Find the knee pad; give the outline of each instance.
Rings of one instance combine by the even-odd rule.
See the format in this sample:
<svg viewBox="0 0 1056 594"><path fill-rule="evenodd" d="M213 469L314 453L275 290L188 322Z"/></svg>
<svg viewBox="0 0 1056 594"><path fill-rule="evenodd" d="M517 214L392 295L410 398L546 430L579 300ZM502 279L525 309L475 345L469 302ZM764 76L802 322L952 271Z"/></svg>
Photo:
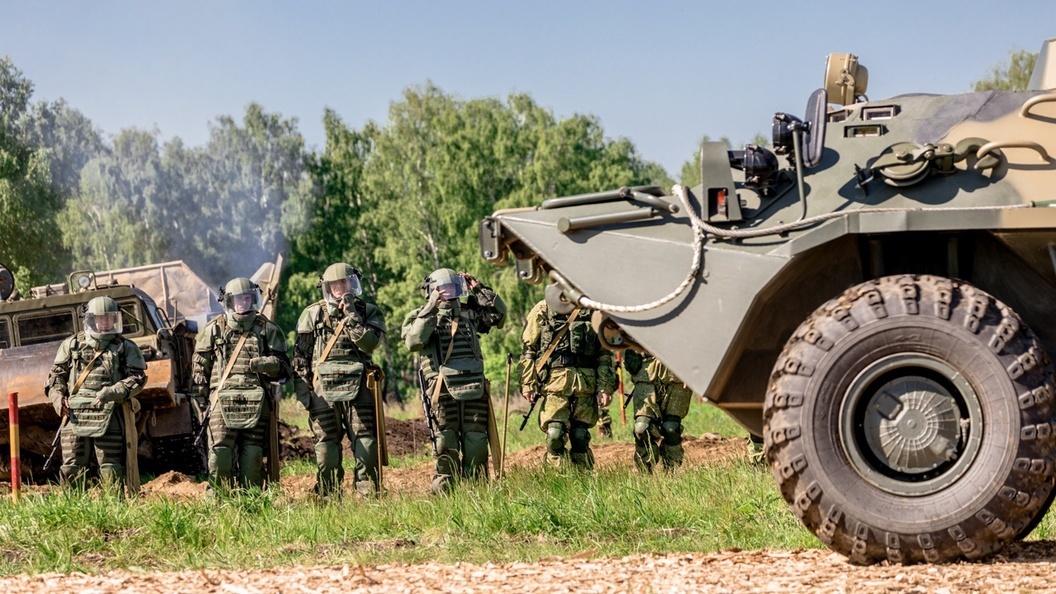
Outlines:
<svg viewBox="0 0 1056 594"><path fill-rule="evenodd" d="M101 464L99 467L99 471L100 481L105 485L121 484L123 481L125 472L123 465L113 464Z"/></svg>
<svg viewBox="0 0 1056 594"><path fill-rule="evenodd" d="M588 452L591 435L590 427L578 422L573 422L573 426L570 435L570 450L574 453Z"/></svg>
<svg viewBox="0 0 1056 594"><path fill-rule="evenodd" d="M670 415L666 416L661 426L661 433L665 445L679 445L682 441L683 428L680 417Z"/></svg>
<svg viewBox="0 0 1056 594"><path fill-rule="evenodd" d="M643 416L639 416L635 418L633 430L635 439L641 441L648 440L650 429L652 419L649 417Z"/></svg>
<svg viewBox="0 0 1056 594"><path fill-rule="evenodd" d="M232 472L233 458L233 454L231 448L219 446L211 449L209 455L209 469L211 475L230 477Z"/></svg>
<svg viewBox="0 0 1056 594"><path fill-rule="evenodd" d="M447 453L454 453L456 456L459 449L459 445L458 433L453 430L441 430L437 438L437 449L440 455Z"/></svg>
<svg viewBox="0 0 1056 594"><path fill-rule="evenodd" d="M564 424L560 422L550 422L547 426L546 434L547 448L549 452L556 454L564 451L566 437Z"/></svg>
<svg viewBox="0 0 1056 594"><path fill-rule="evenodd" d="M317 465L320 470L330 470L340 468L342 460L342 452L340 443L332 441L323 441L318 443L314 446Z"/></svg>
<svg viewBox="0 0 1056 594"><path fill-rule="evenodd" d="M486 433L478 432L467 432L464 436L463 463L463 474L468 477L486 476L487 472L488 446L488 438Z"/></svg>

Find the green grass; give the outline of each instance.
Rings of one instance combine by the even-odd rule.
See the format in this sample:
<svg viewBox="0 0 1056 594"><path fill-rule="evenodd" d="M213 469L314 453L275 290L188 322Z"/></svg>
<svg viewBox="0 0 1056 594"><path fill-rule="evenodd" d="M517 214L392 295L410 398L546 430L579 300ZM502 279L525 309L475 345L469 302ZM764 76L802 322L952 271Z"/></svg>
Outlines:
<svg viewBox="0 0 1056 594"><path fill-rule="evenodd" d="M819 546L788 511L765 470L740 463L646 477L624 469L590 474L536 470L511 472L502 484L464 484L453 495L388 497L377 503L350 499L328 505L292 501L272 493L254 493L218 501L173 501L156 498L126 502L98 495L63 492L28 496L18 504L0 503L0 573L94 571L123 568L171 570L204 567L261 567L297 563L378 563L396 561L526 561L554 555L570 555L597 548L599 555L622 555L639 552L707 551L725 548L790 547Z"/></svg>

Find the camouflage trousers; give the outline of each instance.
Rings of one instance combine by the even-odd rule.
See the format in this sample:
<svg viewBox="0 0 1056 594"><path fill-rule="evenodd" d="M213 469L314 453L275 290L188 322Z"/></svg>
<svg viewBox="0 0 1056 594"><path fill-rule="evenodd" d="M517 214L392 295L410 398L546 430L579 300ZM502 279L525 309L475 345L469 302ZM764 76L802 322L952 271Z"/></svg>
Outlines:
<svg viewBox="0 0 1056 594"><path fill-rule="evenodd" d="M553 466L560 466L566 458L575 466L588 469L593 467L593 456L590 446L590 429L598 423L601 413L598 405L596 374L593 369L560 368L552 371L548 383L544 386L539 416L540 429L545 432L547 449L544 458L544 463ZM564 449L567 440L569 450Z"/></svg>
<svg viewBox="0 0 1056 594"><path fill-rule="evenodd" d="M665 468L672 468L682 464L684 457L684 449L682 445L682 419L687 415L692 399L692 392L682 383L674 383L637 381L632 394L635 411L634 435L635 439L635 463L640 470L650 472L657 462L662 462Z"/></svg>
<svg viewBox="0 0 1056 594"><path fill-rule="evenodd" d="M220 413L210 415L209 424L209 434L210 448L208 460L210 488L215 489L227 490L235 486L242 488L263 487L265 475L263 459L268 429L270 411L266 407L256 425L248 429L234 429L227 426Z"/></svg>
<svg viewBox="0 0 1056 594"><path fill-rule="evenodd" d="M322 496L339 495L344 476L342 442L346 436L349 441L355 462L355 487L362 495L370 495L378 492L378 471L379 457L375 406L372 396L364 384L355 400L329 403L323 398L312 395L309 411L309 418L316 441L314 448L318 470L316 492Z"/></svg>
<svg viewBox="0 0 1056 594"><path fill-rule="evenodd" d="M96 438L75 435L75 426L70 422L62 429L61 440L62 462L60 469L60 477L63 482L83 485L83 481L92 461L93 453L98 463L100 479L105 487L121 490L125 475L124 463L125 459L123 423L119 414L111 414L109 422L103 435Z"/></svg>
<svg viewBox="0 0 1056 594"><path fill-rule="evenodd" d="M433 410L438 425L436 434L432 436L436 446L433 488L436 492L451 489L456 479L473 478L486 478L488 474L488 413L489 399L486 394L471 400L456 400L443 388L438 397L432 402ZM428 385L431 394L435 384L435 377Z"/></svg>

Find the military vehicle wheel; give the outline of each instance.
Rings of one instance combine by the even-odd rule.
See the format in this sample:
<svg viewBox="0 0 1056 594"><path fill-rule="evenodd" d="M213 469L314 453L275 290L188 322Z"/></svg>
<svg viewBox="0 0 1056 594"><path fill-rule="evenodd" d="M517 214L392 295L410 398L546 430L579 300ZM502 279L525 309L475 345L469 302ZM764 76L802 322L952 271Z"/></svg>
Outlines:
<svg viewBox="0 0 1056 594"><path fill-rule="evenodd" d="M1040 342L1012 310L981 290L963 282L928 276L899 276L859 284L820 308L797 329L774 366L764 408L764 441L771 470L784 497L807 528L832 548L856 562L945 562L963 558L977 558L996 551L1025 532L1046 510L1054 485L1054 372Z"/></svg>

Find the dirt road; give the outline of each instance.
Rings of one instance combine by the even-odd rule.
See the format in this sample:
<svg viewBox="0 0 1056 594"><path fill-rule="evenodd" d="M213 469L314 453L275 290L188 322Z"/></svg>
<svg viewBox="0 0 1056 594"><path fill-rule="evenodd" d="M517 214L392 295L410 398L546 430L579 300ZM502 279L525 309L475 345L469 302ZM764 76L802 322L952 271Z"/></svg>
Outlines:
<svg viewBox="0 0 1056 594"><path fill-rule="evenodd" d="M11 594L49 592L117 593L122 592L173 593L426 592L492 593L501 591L555 594L567 592L896 592L925 593L996 592L1056 592L1056 542L1015 544L1002 556L985 563L927 566L885 566L857 567L848 564L841 556L820 550L790 551L726 551L702 555L634 556L617 559L553 559L533 563L440 565L436 564L364 566L296 567L251 571L187 571L172 573L113 572L97 576L49 574L29 577L21 576L0 579L0 591Z"/></svg>

